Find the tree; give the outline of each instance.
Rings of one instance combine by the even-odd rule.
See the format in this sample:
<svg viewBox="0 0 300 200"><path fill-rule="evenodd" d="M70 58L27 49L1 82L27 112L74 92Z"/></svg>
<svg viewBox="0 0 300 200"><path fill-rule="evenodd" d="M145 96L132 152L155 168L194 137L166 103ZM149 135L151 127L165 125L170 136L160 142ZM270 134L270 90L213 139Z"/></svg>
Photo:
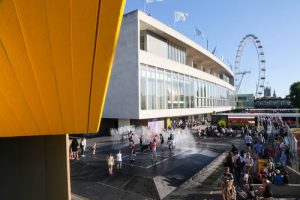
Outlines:
<svg viewBox="0 0 300 200"><path fill-rule="evenodd" d="M300 82L297 82L293 83L290 87L290 98L292 105L296 108L300 108Z"/></svg>

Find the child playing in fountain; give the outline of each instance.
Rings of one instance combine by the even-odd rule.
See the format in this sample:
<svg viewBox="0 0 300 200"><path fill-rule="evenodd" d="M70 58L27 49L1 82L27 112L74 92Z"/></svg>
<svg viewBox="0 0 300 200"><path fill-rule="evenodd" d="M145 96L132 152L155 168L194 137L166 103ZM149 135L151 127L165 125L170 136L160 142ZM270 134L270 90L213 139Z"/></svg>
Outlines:
<svg viewBox="0 0 300 200"><path fill-rule="evenodd" d="M162 152L163 150L164 138L162 134L163 133L160 133L160 138L161 146Z"/></svg>
<svg viewBox="0 0 300 200"><path fill-rule="evenodd" d="M131 150L131 156L130 161L132 167L133 165L135 160L136 154L136 147L134 143L132 143L130 148Z"/></svg>
<svg viewBox="0 0 300 200"><path fill-rule="evenodd" d="M143 149L143 136L141 135L139 139L140 143L140 150L142 153Z"/></svg>
<svg viewBox="0 0 300 200"><path fill-rule="evenodd" d="M173 136L172 132L168 138L168 145L170 150L175 148L174 134Z"/></svg>
<svg viewBox="0 0 300 200"><path fill-rule="evenodd" d="M157 153L156 152L157 146L156 135L151 142L150 145L152 152L152 159L156 159L154 160L157 161Z"/></svg>
<svg viewBox="0 0 300 200"><path fill-rule="evenodd" d="M93 155L97 154L96 153L96 143L94 143L93 147L92 145Z"/></svg>

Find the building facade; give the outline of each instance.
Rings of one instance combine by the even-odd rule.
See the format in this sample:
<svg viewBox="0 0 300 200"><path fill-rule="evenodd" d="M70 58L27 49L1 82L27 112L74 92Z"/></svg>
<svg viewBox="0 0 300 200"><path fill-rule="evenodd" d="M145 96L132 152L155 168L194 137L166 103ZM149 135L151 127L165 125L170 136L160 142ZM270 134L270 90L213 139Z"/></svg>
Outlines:
<svg viewBox="0 0 300 200"><path fill-rule="evenodd" d="M283 109L293 108L291 101L288 99L276 98L269 97L271 98L265 98L255 99L254 102L254 107L257 108L263 108L278 109L282 108Z"/></svg>
<svg viewBox="0 0 300 200"><path fill-rule="evenodd" d="M271 97L271 87L265 87L264 90L264 97Z"/></svg>
<svg viewBox="0 0 300 200"><path fill-rule="evenodd" d="M112 72L103 115L103 122L100 126L105 127L105 123L111 124L119 127L127 125L149 125L154 123L156 127L166 128L167 121L179 119L194 119L204 114L229 110L233 108L235 104L234 96L233 73L222 61L205 49L193 41L168 26L140 11L134 11L124 15L122 26ZM111 120L116 120L112 123Z"/></svg>

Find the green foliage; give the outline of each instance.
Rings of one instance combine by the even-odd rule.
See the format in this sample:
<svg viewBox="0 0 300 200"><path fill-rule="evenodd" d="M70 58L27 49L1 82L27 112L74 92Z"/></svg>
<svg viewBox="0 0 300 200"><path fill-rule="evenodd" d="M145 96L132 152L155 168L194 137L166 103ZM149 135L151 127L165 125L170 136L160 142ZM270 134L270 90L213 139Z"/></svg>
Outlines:
<svg viewBox="0 0 300 200"><path fill-rule="evenodd" d="M296 82L292 84L290 88L290 98L292 105L296 108L300 108L300 82Z"/></svg>

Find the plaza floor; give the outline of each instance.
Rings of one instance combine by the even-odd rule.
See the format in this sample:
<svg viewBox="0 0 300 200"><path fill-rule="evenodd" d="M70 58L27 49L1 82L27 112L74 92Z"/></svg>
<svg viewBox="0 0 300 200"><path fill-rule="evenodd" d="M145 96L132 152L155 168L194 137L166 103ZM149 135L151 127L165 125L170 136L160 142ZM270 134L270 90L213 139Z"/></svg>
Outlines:
<svg viewBox="0 0 300 200"><path fill-rule="evenodd" d="M88 199L159 199L166 198L180 186L189 179L210 163L217 157L225 151L230 149L231 143L238 144L241 142L241 138L210 138L203 140L196 139L188 144L184 147L177 148L171 151L165 146L162 150L159 146L157 153L157 162L151 159L151 152L137 152L135 163L131 166L130 161L129 150L127 141L115 141L108 137L101 137L88 140L89 146L97 142L97 151L96 155L92 155L91 149L89 147L85 157L81 157L79 161L71 160L71 171L72 193ZM123 151L123 167L121 171L114 170L114 176L109 176L107 172L106 156L109 152L115 156L119 149Z"/></svg>

